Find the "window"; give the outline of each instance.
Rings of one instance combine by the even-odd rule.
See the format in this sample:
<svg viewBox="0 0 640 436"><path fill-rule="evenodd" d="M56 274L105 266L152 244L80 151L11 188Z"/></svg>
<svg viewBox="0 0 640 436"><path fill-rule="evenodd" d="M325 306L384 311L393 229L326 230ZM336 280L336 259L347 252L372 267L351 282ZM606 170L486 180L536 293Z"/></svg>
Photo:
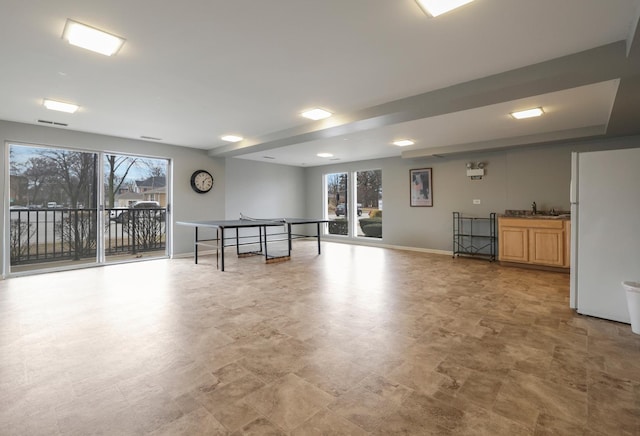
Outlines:
<svg viewBox="0 0 640 436"><path fill-rule="evenodd" d="M349 185L348 181L349 177L348 173L335 173L325 175L326 195L327 193L326 216L329 221L328 228L329 234L340 235L349 235L349 230L348 207L349 193L348 189Z"/></svg>
<svg viewBox="0 0 640 436"><path fill-rule="evenodd" d="M169 166L168 160L57 148L9 144L9 163L10 181L8 189L10 227L7 248L10 256L3 270L17 273L47 269L69 268L113 261L123 261L145 257L167 256L167 177Z"/></svg>
<svg viewBox="0 0 640 436"><path fill-rule="evenodd" d="M332 235L373 238L382 238L382 170L366 170L349 173L345 172L325 174L325 216L329 220L328 233Z"/></svg>
<svg viewBox="0 0 640 436"><path fill-rule="evenodd" d="M382 170L367 170L365 171L357 171L356 176L357 184L356 188L357 196L357 207L356 212L358 220L357 236L375 238L382 238Z"/></svg>

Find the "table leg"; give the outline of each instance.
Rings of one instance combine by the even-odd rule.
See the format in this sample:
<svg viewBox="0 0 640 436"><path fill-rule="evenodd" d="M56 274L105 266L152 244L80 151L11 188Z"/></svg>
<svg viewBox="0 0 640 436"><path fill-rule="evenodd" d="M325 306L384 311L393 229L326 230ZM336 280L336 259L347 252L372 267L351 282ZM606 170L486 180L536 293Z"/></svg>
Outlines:
<svg viewBox="0 0 640 436"><path fill-rule="evenodd" d="M221 271L224 271L225 266L224 259L224 251L225 253L224 246L224 228L222 227L217 230L221 233L219 234L220 238L220 246L221 254L220 252L221 266Z"/></svg>
<svg viewBox="0 0 640 436"><path fill-rule="evenodd" d="M318 254L321 254L321 235L320 228L320 224L318 221L317 226L317 236L318 250Z"/></svg>
<svg viewBox="0 0 640 436"><path fill-rule="evenodd" d="M194 244L195 260L195 264L199 263L198 262L198 228L196 225L195 230L195 239Z"/></svg>
<svg viewBox="0 0 640 436"><path fill-rule="evenodd" d="M268 259L267 239L266 226L264 226L264 232L265 236L264 247L265 261L269 260ZM262 252L262 228L260 225L259 229L260 249Z"/></svg>

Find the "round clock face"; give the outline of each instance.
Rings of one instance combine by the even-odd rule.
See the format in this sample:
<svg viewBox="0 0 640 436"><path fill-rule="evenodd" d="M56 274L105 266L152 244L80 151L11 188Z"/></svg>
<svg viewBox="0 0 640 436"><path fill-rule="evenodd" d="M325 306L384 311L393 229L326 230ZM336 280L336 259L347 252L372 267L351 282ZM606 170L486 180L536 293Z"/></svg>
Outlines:
<svg viewBox="0 0 640 436"><path fill-rule="evenodd" d="M204 170L197 170L192 174L191 179L191 186L194 191L198 193L205 193L211 190L213 186L214 181L212 175L208 172Z"/></svg>

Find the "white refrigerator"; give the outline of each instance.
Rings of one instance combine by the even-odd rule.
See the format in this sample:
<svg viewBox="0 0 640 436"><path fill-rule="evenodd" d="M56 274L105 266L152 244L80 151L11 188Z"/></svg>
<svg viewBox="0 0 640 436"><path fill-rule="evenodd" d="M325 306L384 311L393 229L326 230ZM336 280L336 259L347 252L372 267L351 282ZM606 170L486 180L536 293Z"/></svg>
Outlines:
<svg viewBox="0 0 640 436"><path fill-rule="evenodd" d="M620 282L627 280L640 282L640 148L572 153L571 206L571 271L570 306L576 309L578 313L626 323L630 322L625 292Z"/></svg>

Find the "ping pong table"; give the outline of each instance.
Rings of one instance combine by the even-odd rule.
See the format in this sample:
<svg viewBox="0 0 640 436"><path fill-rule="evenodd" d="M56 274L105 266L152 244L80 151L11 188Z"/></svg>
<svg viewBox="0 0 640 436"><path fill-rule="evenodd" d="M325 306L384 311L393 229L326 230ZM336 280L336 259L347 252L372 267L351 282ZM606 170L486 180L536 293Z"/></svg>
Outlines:
<svg viewBox="0 0 640 436"><path fill-rule="evenodd" d="M324 219L295 218L258 219L245 217L241 215L241 219L237 220L189 221L180 221L175 223L179 225L195 227L194 245L195 263L198 264L198 246L205 246L216 249L216 266L219 258L221 271L225 270L225 247L236 246L237 257L243 257L251 255L264 255L267 262L290 259L293 239L306 238L317 238L318 254L321 254L321 224L329 222ZM286 254L282 255L269 254L268 247L268 242L282 241L287 240L287 247ZM316 235L297 234L293 233L293 226L300 225L316 225ZM200 239L199 229L214 229L216 233L216 238ZM251 229L257 229L259 233L240 236L240 229ZM240 247L247 245L257 245L259 250L241 252ZM267 232L268 228L282 227L286 227L286 232ZM224 234L226 230L236 230L233 235ZM227 244L231 239L232 243Z"/></svg>

